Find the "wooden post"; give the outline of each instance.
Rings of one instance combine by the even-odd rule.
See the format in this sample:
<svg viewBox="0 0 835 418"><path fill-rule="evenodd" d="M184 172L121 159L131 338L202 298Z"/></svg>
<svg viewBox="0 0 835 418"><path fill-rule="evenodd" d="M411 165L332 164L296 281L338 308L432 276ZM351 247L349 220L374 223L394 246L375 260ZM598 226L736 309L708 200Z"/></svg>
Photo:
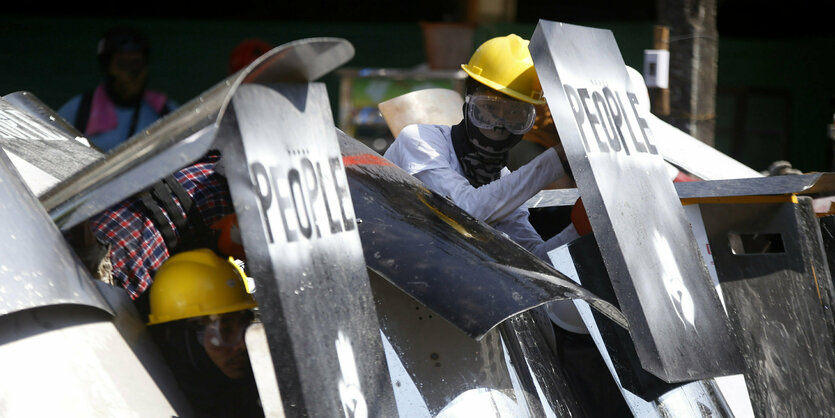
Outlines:
<svg viewBox="0 0 835 418"><path fill-rule="evenodd" d="M655 87L650 89L651 105L651 112L659 116L666 116L670 114L670 103L669 88L659 88ZM669 50L669 28L664 26L657 25L654 27L653 38L653 49L658 50Z"/></svg>
<svg viewBox="0 0 835 418"><path fill-rule="evenodd" d="M480 22L479 15L479 9L480 9L478 0L463 0L466 2L465 7L466 18L466 22L476 24Z"/></svg>
<svg viewBox="0 0 835 418"><path fill-rule="evenodd" d="M660 24L669 28L670 72L669 87L669 98L670 106L669 115L661 117L667 122L707 144L713 146L715 141L715 105L718 59L718 34L716 26L716 0L656 0Z"/></svg>

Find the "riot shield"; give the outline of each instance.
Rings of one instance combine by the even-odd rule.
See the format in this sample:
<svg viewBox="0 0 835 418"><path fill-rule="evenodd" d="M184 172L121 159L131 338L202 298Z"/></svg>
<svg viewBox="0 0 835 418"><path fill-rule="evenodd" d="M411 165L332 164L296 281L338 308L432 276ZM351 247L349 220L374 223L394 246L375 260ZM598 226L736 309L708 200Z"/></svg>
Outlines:
<svg viewBox="0 0 835 418"><path fill-rule="evenodd" d="M730 325L715 291L678 198L635 92L629 89L626 68L611 32L540 19L530 44L530 50L551 111L621 309L630 323L630 331L642 367L668 383L738 373L742 367L741 358L730 332Z"/></svg>
<svg viewBox="0 0 835 418"><path fill-rule="evenodd" d="M737 375L687 382L667 383L641 368L633 341L627 331L613 326L581 302L575 301L576 310L615 381L633 415L645 418L673 416L751 416L753 412L743 376ZM616 304L617 300L610 281L595 236L588 234L548 253L555 266L563 271L571 278L602 298Z"/></svg>
<svg viewBox="0 0 835 418"><path fill-rule="evenodd" d="M510 317L553 300L583 299L620 327L628 327L622 314L610 304L565 278L561 273L485 223L474 218L449 200L428 189L418 180L365 146L340 131L339 138L354 204L361 220L359 230L368 267L475 339L481 339L489 330Z"/></svg>
<svg viewBox="0 0 835 418"><path fill-rule="evenodd" d="M832 173L809 174L682 184L677 187L696 231L701 230L697 240L710 262L711 272L720 289L745 366L744 374L756 416L830 416L835 414L831 400L835 393L835 321L831 309L834 290L819 221L812 207L812 197L832 194Z"/></svg>
<svg viewBox="0 0 835 418"><path fill-rule="evenodd" d="M4 215L0 217L0 228L3 232L2 244L4 261L0 263L0 273L3 277L0 294L0 315L38 307L59 304L76 304L95 307L110 313L111 309L95 287L89 274L69 248L61 235L50 222L44 211L15 172L10 160L0 152L0 200L5 208Z"/></svg>
<svg viewBox="0 0 835 418"><path fill-rule="evenodd" d="M528 312L517 315L490 330L479 340L474 339L384 278L370 270L369 275L375 299L387 361L400 417L541 416L587 416L586 407L576 396L564 366L548 345Z"/></svg>
<svg viewBox="0 0 835 418"><path fill-rule="evenodd" d="M285 413L292 416L329 416L345 414L388 416L394 413L394 402L357 228L357 224L336 137L326 91L323 84L250 84L238 88L221 125L226 170L247 253L247 263L258 284L256 295L265 326Z"/></svg>
<svg viewBox="0 0 835 418"><path fill-rule="evenodd" d="M68 416L108 417L121 414L159 416L188 415L190 410L171 375L123 291L94 280L64 239L38 201L15 172L10 160L0 152L0 204L3 208L0 218L0 356L0 402L3 416ZM38 120L26 119L27 126L38 125Z"/></svg>

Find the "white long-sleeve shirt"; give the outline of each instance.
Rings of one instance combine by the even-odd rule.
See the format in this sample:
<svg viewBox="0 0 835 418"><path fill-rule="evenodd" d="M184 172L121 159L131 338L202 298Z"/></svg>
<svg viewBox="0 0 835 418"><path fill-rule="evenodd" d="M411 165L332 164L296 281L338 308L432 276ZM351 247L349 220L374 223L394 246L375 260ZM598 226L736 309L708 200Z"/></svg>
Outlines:
<svg viewBox="0 0 835 418"><path fill-rule="evenodd" d="M456 156L452 142L450 126L438 125L410 125L404 128L383 156L420 180L430 189L450 199L457 205L474 217L489 224L544 260L548 260L548 251L578 237L572 225L544 243L528 220L529 213L524 203L543 188L565 174L556 151L549 148L530 162L511 173L506 167L502 169L500 178L490 183L477 188L472 186L466 178Z"/></svg>

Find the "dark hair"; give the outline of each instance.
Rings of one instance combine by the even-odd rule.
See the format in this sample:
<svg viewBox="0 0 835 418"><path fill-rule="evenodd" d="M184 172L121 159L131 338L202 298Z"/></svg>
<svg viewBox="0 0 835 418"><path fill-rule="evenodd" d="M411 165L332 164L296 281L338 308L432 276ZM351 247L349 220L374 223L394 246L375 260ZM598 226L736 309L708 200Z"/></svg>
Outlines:
<svg viewBox="0 0 835 418"><path fill-rule="evenodd" d="M101 65L106 66L109 62L113 54L117 52L141 52L147 57L150 53L150 46L146 35L140 30L134 27L120 26L107 30L99 41L97 47L97 57Z"/></svg>
<svg viewBox="0 0 835 418"><path fill-rule="evenodd" d="M473 78L468 76L465 82L465 95L470 95L475 93L478 88L485 87L485 86Z"/></svg>
<svg viewBox="0 0 835 418"><path fill-rule="evenodd" d="M198 340L196 328L192 320L178 320L148 327L167 364L170 368L178 385L194 410L195 416L230 417L264 417L258 398L259 395L252 371L248 367L246 376L239 379L231 379L223 374L212 361Z"/></svg>

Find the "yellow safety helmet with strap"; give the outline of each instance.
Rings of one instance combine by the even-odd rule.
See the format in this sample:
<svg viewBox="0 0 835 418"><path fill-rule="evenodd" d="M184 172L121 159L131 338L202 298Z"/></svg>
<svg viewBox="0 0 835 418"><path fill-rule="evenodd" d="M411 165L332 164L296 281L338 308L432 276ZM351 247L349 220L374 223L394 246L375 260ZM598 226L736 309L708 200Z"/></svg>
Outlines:
<svg viewBox="0 0 835 418"><path fill-rule="evenodd" d="M470 77L492 89L522 101L537 105L545 104L543 97L542 88L534 68L533 61L528 48L529 41L514 34L493 38L480 45L470 59L468 64L461 64L462 68Z"/></svg>
<svg viewBox="0 0 835 418"><path fill-rule="evenodd" d="M177 320L232 312L257 307L256 301L247 290L244 277L239 267L230 260L225 260L209 249L199 249L176 254L165 261L155 274L149 295L150 310L148 326Z"/></svg>

